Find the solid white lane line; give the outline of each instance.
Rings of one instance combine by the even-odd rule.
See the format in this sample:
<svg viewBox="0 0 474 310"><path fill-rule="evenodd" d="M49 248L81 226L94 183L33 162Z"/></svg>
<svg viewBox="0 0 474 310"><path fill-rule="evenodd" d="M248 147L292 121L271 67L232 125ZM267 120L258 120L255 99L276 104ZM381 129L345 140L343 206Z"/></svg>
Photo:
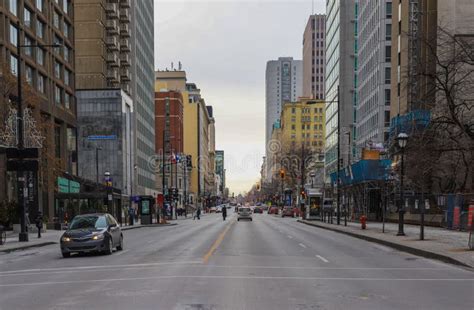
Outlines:
<svg viewBox="0 0 474 310"><path fill-rule="evenodd" d="M305 245L301 243L299 243L300 246L304 248L307 248L306 245Z"/></svg>
<svg viewBox="0 0 474 310"><path fill-rule="evenodd" d="M292 239L294 238L290 235L288 235L288 238Z"/></svg>
<svg viewBox="0 0 474 310"><path fill-rule="evenodd" d="M329 261L325 258L319 255L316 255L316 257L323 261L323 262L328 263Z"/></svg>
<svg viewBox="0 0 474 310"><path fill-rule="evenodd" d="M177 279L182 278L187 279L191 279L195 278L200 279L248 279L250 280L255 279L284 280L311 280L358 281L418 281L437 282L441 281L458 282L474 282L474 279L464 278L388 278L370 278L354 277L350 278L346 277L295 277L249 276L220 276L216 275L212 276L195 276L185 275L181 276L163 276L147 277L125 278L102 279L69 281L55 281L47 282L25 283L0 284L0 287L15 287L28 286L51 285L76 284L104 282L129 281L157 280L162 279Z"/></svg>
<svg viewBox="0 0 474 310"><path fill-rule="evenodd" d="M3 275L7 275L13 273L24 273L33 272L56 271L69 271L72 269L77 270L98 269L111 268L134 267L148 267L166 265L200 264L202 261L185 261L181 262L171 262L151 263L135 264L113 265L106 265L84 266L68 266L57 268L28 269L8 271L4 271L0 272L0 276Z"/></svg>

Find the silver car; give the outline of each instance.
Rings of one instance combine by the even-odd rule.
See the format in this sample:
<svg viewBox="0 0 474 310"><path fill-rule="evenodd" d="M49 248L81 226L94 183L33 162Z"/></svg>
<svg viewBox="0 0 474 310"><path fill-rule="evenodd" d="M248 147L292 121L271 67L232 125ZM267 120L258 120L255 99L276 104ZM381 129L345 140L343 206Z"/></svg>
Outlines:
<svg viewBox="0 0 474 310"><path fill-rule="evenodd" d="M250 208L251 207L240 207L238 211L238 219L236 220L240 221L242 219L246 219L252 221L252 212Z"/></svg>

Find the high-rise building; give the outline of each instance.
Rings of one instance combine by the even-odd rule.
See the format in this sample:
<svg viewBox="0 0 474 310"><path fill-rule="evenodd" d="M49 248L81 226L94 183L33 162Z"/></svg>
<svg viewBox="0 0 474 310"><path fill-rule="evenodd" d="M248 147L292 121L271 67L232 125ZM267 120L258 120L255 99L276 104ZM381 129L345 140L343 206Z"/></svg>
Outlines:
<svg viewBox="0 0 474 310"><path fill-rule="evenodd" d="M0 2L0 19L1 23L0 40L0 86L2 90L0 101L0 201L16 200L16 192L12 190L16 182L6 170L3 147L16 147L16 127L17 81L19 58L18 45L31 45L21 48L22 95L25 147L38 147L37 141L42 140L39 157L39 172L36 177L33 172L26 172L30 185L25 206L32 222L38 211L42 211L44 216L50 220L58 216L59 203L58 198L58 180L65 174L72 177L77 174L76 123L74 44L74 18L72 0L47 0L39 1L11 0ZM61 44L61 47L47 47L54 44Z"/></svg>
<svg viewBox="0 0 474 310"><path fill-rule="evenodd" d="M302 60L295 60L291 57L281 57L277 60L274 60L267 62L266 73L266 144L269 141L274 122L279 119L282 109L282 107L285 102L296 101L302 94Z"/></svg>
<svg viewBox="0 0 474 310"><path fill-rule="evenodd" d="M303 62L300 60L295 60L291 57L281 57L276 60L268 61L266 68L266 108L265 112L266 122L265 128L266 132L266 155L268 159L269 151L268 149L271 138L273 127L279 120L283 105L286 102L295 101L302 95L303 79ZM266 170L267 182L271 181L269 172L268 170L272 168L267 165Z"/></svg>
<svg viewBox="0 0 474 310"><path fill-rule="evenodd" d="M328 0L326 6L326 11L327 15L326 22L326 94L325 98L326 102L326 147L325 164L326 176L337 170L338 144L342 155L343 150L349 151L349 144L347 139L340 138L340 143L338 143L338 136L344 131L350 131L354 123L354 98L355 76L355 26L354 22L356 14L355 0ZM343 162L344 167L347 162L347 156L340 156ZM341 130L340 134L338 129L338 125Z"/></svg>
<svg viewBox="0 0 474 310"><path fill-rule="evenodd" d="M303 91L302 96L315 99L324 99L325 95L325 70L326 66L325 45L325 39L326 15L322 14L316 14L310 16L303 35Z"/></svg>
<svg viewBox="0 0 474 310"><path fill-rule="evenodd" d="M359 0L358 4L357 33L357 59L358 65L356 69L357 85L356 96L355 149L359 151L372 143L385 143L388 139L390 123L391 70L392 0ZM359 152L355 154L359 158Z"/></svg>
<svg viewBox="0 0 474 310"><path fill-rule="evenodd" d="M155 153L154 86L153 24L153 0L76 0L74 7L76 34L75 39L77 47L76 52L76 69L78 73L76 88L82 92L89 92L98 95L97 101L103 101L105 97L99 90L123 90L113 94L124 95L123 102L128 102L132 99L133 112L131 144L134 150L134 157L131 164L133 168L131 188L121 190L136 195L150 195L155 194L155 175L150 166L149 162ZM101 162L108 161L105 151L98 154ZM91 99L90 94L83 94L79 97L86 100L85 105ZM81 153L94 152L94 148L91 144L90 148L86 147ZM102 147L103 141L97 141L95 147ZM113 174L111 178L120 178ZM114 124L103 124L112 127ZM99 105L105 109L107 105ZM78 110L86 112L84 108ZM78 105L83 103L78 100ZM100 136L100 131L95 133Z"/></svg>
<svg viewBox="0 0 474 310"><path fill-rule="evenodd" d="M391 65L392 69L391 76L391 118L408 113L415 110L422 109L425 101L428 90L423 87L429 87L430 83L426 77L422 77L415 72L421 62L426 62L426 56L430 53L422 50L428 47L420 43L423 38L435 38L438 24L437 17L437 10L438 0L414 0L408 1L392 0L392 46ZM410 32L416 29L415 36ZM413 39L418 35L419 39Z"/></svg>
<svg viewBox="0 0 474 310"><path fill-rule="evenodd" d="M121 88L126 94L131 95L131 75L130 68L131 64L130 27L130 1L106 0L75 0L74 5L76 32L75 38L76 46L76 67L77 71L76 86L79 90L92 89Z"/></svg>
<svg viewBox="0 0 474 310"><path fill-rule="evenodd" d="M154 59L154 0L120 0L120 5L131 4L131 8L121 8L119 15L130 18L130 27L131 35L130 39L131 57L131 72L132 76L131 85L132 97L135 109L135 126L137 178L137 184L136 192L141 195L153 195L155 187L155 172L149 167L148 163L155 153L155 123L154 98L155 82ZM120 39L128 46L129 43L125 43L129 39Z"/></svg>

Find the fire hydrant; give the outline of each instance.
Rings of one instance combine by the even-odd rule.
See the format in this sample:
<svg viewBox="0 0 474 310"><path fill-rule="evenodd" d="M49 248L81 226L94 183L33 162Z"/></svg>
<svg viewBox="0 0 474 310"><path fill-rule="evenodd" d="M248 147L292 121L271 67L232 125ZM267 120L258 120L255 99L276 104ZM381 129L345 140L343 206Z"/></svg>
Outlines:
<svg viewBox="0 0 474 310"><path fill-rule="evenodd" d="M363 216L360 216L360 220L361 226L362 229L366 229L367 217L365 215L361 215Z"/></svg>

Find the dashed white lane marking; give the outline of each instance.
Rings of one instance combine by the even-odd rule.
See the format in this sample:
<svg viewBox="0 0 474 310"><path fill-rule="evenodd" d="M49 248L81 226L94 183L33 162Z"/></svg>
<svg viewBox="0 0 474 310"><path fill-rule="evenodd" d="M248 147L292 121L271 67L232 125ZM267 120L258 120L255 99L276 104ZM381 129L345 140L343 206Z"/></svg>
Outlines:
<svg viewBox="0 0 474 310"><path fill-rule="evenodd" d="M116 256L122 255L130 251L129 248L128 250L124 250L119 252L119 253L116 254Z"/></svg>
<svg viewBox="0 0 474 310"><path fill-rule="evenodd" d="M294 238L290 235L288 235L289 240L290 239L292 239Z"/></svg>
<svg viewBox="0 0 474 310"><path fill-rule="evenodd" d="M300 246L304 248L307 248L306 245L302 244L304 243L299 243L299 247Z"/></svg>
<svg viewBox="0 0 474 310"><path fill-rule="evenodd" d="M325 258L319 255L316 255L316 257L323 261L323 262L328 263L329 261Z"/></svg>

